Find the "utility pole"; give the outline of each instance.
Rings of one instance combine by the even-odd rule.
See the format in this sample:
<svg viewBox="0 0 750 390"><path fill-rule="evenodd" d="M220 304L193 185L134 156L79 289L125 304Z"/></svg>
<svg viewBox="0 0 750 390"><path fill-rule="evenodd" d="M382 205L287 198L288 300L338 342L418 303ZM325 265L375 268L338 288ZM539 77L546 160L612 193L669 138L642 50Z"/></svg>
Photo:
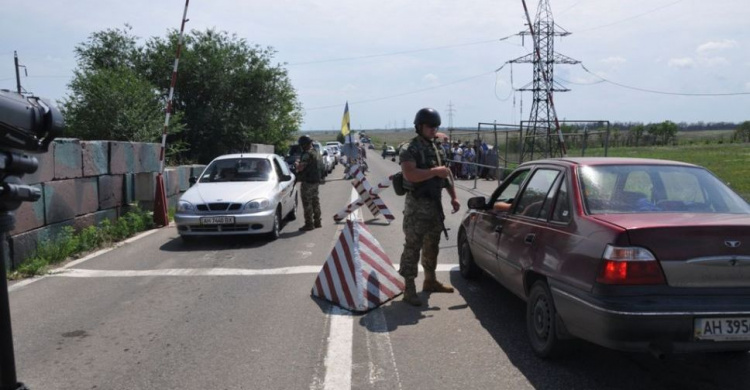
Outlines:
<svg viewBox="0 0 750 390"><path fill-rule="evenodd" d="M28 75L26 70L26 66L22 65L19 65L17 53L18 52L14 51L14 58L15 70L17 85L17 91L20 95L22 93L22 89L21 85L19 68L22 66L27 77Z"/></svg>
<svg viewBox="0 0 750 390"><path fill-rule="evenodd" d="M525 1L522 0L529 27L529 31L522 31L519 35L524 36L531 35L534 46L533 52L508 62L513 63L533 63L533 81L518 90L533 92L532 105L529 116L529 120L524 129L523 147L521 155L521 162L535 159L535 152L541 157L560 157L565 156L566 150L553 100L553 92L568 92L568 89L554 81L554 64L576 64L580 62L554 51L554 38L570 35L570 33L555 24L553 18L549 0L540 0L535 20L532 24Z"/></svg>

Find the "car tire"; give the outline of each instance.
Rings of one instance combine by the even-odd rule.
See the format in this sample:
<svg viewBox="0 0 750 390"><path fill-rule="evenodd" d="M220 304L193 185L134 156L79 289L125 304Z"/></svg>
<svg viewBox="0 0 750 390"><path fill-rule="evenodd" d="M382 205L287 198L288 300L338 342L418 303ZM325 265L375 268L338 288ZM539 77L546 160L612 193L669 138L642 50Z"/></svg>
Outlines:
<svg viewBox="0 0 750 390"><path fill-rule="evenodd" d="M542 358L553 358L559 356L564 352L565 346L565 342L558 337L557 332L557 315L550 289L545 281L539 280L534 283L530 291L529 298L527 302L526 319L527 332L531 346L535 354Z"/></svg>
<svg viewBox="0 0 750 390"><path fill-rule="evenodd" d="M291 221L296 220L297 216L298 208L298 198L296 193L295 192L295 197L294 204L292 209L287 216L287 220Z"/></svg>
<svg viewBox="0 0 750 390"><path fill-rule="evenodd" d="M276 212L274 213L274 217L272 229L268 234L269 239L273 241L274 240L278 239L280 237L281 223L281 213L280 209L277 208Z"/></svg>
<svg viewBox="0 0 750 390"><path fill-rule="evenodd" d="M459 243L459 268L461 276L466 279L475 279L481 275L481 270L474 261L471 251L470 244L463 234Z"/></svg>

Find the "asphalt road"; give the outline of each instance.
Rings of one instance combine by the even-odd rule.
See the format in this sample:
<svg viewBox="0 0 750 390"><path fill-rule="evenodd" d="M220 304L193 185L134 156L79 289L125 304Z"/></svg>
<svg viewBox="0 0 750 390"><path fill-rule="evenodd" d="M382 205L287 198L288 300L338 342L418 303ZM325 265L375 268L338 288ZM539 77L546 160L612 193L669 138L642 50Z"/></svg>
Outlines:
<svg viewBox="0 0 750 390"><path fill-rule="evenodd" d="M69 265L65 269L29 283L11 283L10 292L18 378L32 389L495 389L747 389L750 382L750 356L746 354L678 355L659 360L649 355L616 352L582 342L576 343L569 356L551 362L535 358L526 340L523 302L488 278L466 283L457 272L456 229L464 210L447 218L451 239L441 241L439 277L457 287L454 294L421 295L429 304L418 309L394 300L363 315L353 315L309 295L316 277L342 227L331 218L350 201L351 186L338 166L321 190L324 228L298 233L302 217L285 225L280 239L270 243L259 237L208 239L184 246L173 227L156 230L105 253ZM390 225L363 210L362 217L397 267L404 239L401 228L403 199L389 189L380 194L397 219ZM398 165L370 150L370 180L380 179L397 171ZM477 193L471 181L459 182L462 204ZM494 184L480 181L479 191L488 191Z"/></svg>

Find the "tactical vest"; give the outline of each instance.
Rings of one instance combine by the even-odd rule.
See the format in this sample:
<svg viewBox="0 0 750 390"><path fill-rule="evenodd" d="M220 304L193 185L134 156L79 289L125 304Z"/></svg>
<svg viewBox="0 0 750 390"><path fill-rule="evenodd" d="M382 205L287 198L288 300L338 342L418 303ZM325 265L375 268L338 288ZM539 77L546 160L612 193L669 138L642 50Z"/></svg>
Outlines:
<svg viewBox="0 0 750 390"><path fill-rule="evenodd" d="M445 160L442 150L437 148L433 143L426 140L422 136L417 136L409 143L407 151L415 157L416 167L419 169L430 169L442 165ZM411 192L416 195L422 194L425 186L437 186L441 189L447 187L444 179L437 178L433 178L426 181L418 183L414 183L404 180L404 189Z"/></svg>
<svg viewBox="0 0 750 390"><path fill-rule="evenodd" d="M304 162L306 164L305 168L299 175L299 181L306 183L320 183L320 178L319 161L320 157L317 152L314 148L310 148L310 150L303 152L301 158L301 162ZM304 156L308 156L307 160Z"/></svg>

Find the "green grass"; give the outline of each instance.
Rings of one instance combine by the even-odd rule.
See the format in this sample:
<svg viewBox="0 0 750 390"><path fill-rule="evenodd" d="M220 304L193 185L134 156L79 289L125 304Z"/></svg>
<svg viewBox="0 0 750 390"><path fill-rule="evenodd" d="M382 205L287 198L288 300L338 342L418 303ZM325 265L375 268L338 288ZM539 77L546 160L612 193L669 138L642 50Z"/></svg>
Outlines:
<svg viewBox="0 0 750 390"><path fill-rule="evenodd" d="M608 153L609 157L631 157L665 159L690 163L702 166L710 170L746 200L750 200L750 160L750 144L709 144L697 143L692 145L688 145L657 147L630 147L610 148ZM591 148L586 150L586 156L603 156L603 148Z"/></svg>
<svg viewBox="0 0 750 390"><path fill-rule="evenodd" d="M145 212L136 207L118 219L114 223L107 219L104 220L97 225L84 228L77 232L70 226L64 227L60 233L52 239L43 241L39 243L35 252L18 266L16 270L9 274L9 279L16 279L43 274L51 266L122 240L153 227L153 216L151 212Z"/></svg>

